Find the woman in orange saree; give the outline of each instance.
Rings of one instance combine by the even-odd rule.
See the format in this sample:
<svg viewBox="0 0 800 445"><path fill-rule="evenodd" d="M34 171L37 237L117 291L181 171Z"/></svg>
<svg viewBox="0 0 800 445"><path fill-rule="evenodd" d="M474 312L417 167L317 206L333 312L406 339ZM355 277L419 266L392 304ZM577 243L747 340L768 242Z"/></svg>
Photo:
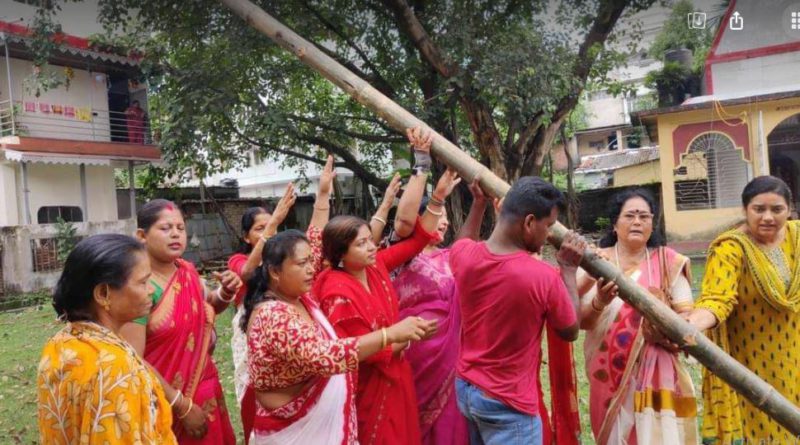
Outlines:
<svg viewBox="0 0 800 445"><path fill-rule="evenodd" d="M172 416L169 403L157 378L132 347L118 335L121 326L149 311L151 305L149 284L150 265L143 247L134 239L125 235L105 234L90 237L80 242L68 257L53 296L53 305L61 320L66 322L65 327L51 338L43 348L37 379L39 430L39 443L65 445L78 444L104 444L115 445L138 443L171 445L177 443L171 430Z"/></svg>
<svg viewBox="0 0 800 445"><path fill-rule="evenodd" d="M152 310L148 316L126 326L126 336L160 375L168 397L176 405L173 429L181 445L209 444L235 445L236 439L227 411L217 369L212 358L216 337L214 326L216 314L224 310L233 299L241 283L238 276L229 271L216 275L223 285L216 291L209 291L191 262L181 259L186 243L185 224L180 210L171 202L164 200L154 200L143 206L137 214L138 236L146 246L153 270L151 284L155 287Z"/></svg>

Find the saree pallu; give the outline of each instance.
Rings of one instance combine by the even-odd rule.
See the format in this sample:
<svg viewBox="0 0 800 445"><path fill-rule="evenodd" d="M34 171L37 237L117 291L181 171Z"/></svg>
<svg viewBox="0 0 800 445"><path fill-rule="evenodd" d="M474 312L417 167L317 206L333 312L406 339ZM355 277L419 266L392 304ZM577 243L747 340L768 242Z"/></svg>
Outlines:
<svg viewBox="0 0 800 445"><path fill-rule="evenodd" d="M268 410L257 402L254 384L248 384L242 400L242 416L246 445L358 445L353 397L355 388L354 373L348 372L327 377L314 377L293 400L277 409ZM309 305L306 309L329 339L337 339L334 329L318 308Z"/></svg>
<svg viewBox="0 0 800 445"><path fill-rule="evenodd" d="M392 325L399 320L398 297L389 276L389 272L412 260L435 238L435 234L425 232L418 220L413 235L388 248L378 251L375 265L365 268L368 289L352 275L343 271L329 268L319 274L314 284L313 292L319 299L321 308L340 337L358 337ZM359 442L363 445L417 445L421 443L418 409L411 367L401 353L395 354L390 344L384 349L361 362L358 371L358 386L356 397L358 420Z"/></svg>
<svg viewBox="0 0 800 445"><path fill-rule="evenodd" d="M588 332L584 348L588 378L590 383L590 414L593 432L598 444L696 444L699 440L696 423L697 407L694 389L688 374L676 355L658 346L645 342L642 332L642 316L632 307L617 297L602 313L596 327ZM661 288L662 265L658 249L635 270L629 273L630 277L643 287L655 292ZM673 284L682 273L688 275L688 259L664 247L667 274ZM670 303L674 309L691 305L691 291L687 288L679 295L673 295ZM594 286L587 297L592 299L596 290Z"/></svg>
<svg viewBox="0 0 800 445"><path fill-rule="evenodd" d="M412 368L418 404L422 443L426 445L466 445L469 440L467 424L457 407L455 392L455 368L460 340L460 316L454 279L449 264L449 249L441 249L431 253L421 253L400 270L393 282L399 298L399 320L411 316L417 316L438 321L438 331L435 336L423 342L413 342L404 354Z"/></svg>
<svg viewBox="0 0 800 445"><path fill-rule="evenodd" d="M208 432L202 439L193 439L186 434L178 420L174 421L173 428L181 445L210 444L234 445L236 440L228 415L217 370L211 356L215 339L214 326L215 313L213 309L204 299L204 287L194 266L183 260L178 260L176 264L178 269L164 289L162 298L151 312L147 326L147 339L145 347L145 359L154 366L168 383L181 391L206 413Z"/></svg>
<svg viewBox="0 0 800 445"><path fill-rule="evenodd" d="M391 344L382 351L361 362L358 371L358 381L356 395L359 441L363 445L420 445L419 417L411 368L407 360L392 352ZM356 337L392 325L397 318L396 300L390 291L391 283L385 268L380 271L375 267L368 267L367 271L371 289L380 290L375 294L369 294L357 280L345 272L329 269L322 273L315 284L315 292L319 297L321 306L340 337Z"/></svg>
<svg viewBox="0 0 800 445"><path fill-rule="evenodd" d="M51 338L44 347L37 375L39 442L43 444L69 445L76 444L100 444L119 445L126 444L169 445L177 443L171 428L172 416L170 408L158 379L130 345L105 327L92 322L72 322Z"/></svg>

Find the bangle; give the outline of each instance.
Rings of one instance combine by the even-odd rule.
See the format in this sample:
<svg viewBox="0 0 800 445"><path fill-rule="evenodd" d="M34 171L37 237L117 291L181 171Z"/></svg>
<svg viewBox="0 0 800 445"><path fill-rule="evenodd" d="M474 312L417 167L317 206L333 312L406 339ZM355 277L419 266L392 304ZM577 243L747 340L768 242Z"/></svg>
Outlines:
<svg viewBox="0 0 800 445"><path fill-rule="evenodd" d="M598 299L595 297L594 297L591 302L591 306L592 310L598 313L602 313L605 308L605 305L599 308L597 307L595 303Z"/></svg>
<svg viewBox="0 0 800 445"><path fill-rule="evenodd" d="M387 221L384 219L376 215L375 215L371 217L371 220L376 220L385 225L387 224Z"/></svg>
<svg viewBox="0 0 800 445"><path fill-rule="evenodd" d="M433 215L436 216L440 217L443 215L443 211L435 212L435 211L431 209L430 205L429 205L427 206L426 207L426 211L427 211Z"/></svg>
<svg viewBox="0 0 800 445"><path fill-rule="evenodd" d="M179 390L178 389L174 398L170 403L170 406L173 407L178 400L179 398L183 396L181 391Z"/></svg>
<svg viewBox="0 0 800 445"><path fill-rule="evenodd" d="M382 341L381 350L385 349L388 343L388 338L386 330L386 328L381 328L382 337Z"/></svg>
<svg viewBox="0 0 800 445"><path fill-rule="evenodd" d="M190 400L189 406L188 408L184 414L179 416L178 419L181 420L188 416L188 415L191 411L194 405L192 399L188 399Z"/></svg>
<svg viewBox="0 0 800 445"><path fill-rule="evenodd" d="M315 205L315 206L312 207L316 210L330 210L330 205L326 207L319 207Z"/></svg>
<svg viewBox="0 0 800 445"><path fill-rule="evenodd" d="M234 293L227 299L222 296L223 290L222 286L218 291L218 295L217 295L219 300L224 303L229 304L235 299L236 293Z"/></svg>
<svg viewBox="0 0 800 445"><path fill-rule="evenodd" d="M262 234L259 239L265 243L270 239L272 235L264 235Z"/></svg>
<svg viewBox="0 0 800 445"><path fill-rule="evenodd" d="M436 205L443 206L444 204L444 200L440 200L431 195L429 198L429 202Z"/></svg>

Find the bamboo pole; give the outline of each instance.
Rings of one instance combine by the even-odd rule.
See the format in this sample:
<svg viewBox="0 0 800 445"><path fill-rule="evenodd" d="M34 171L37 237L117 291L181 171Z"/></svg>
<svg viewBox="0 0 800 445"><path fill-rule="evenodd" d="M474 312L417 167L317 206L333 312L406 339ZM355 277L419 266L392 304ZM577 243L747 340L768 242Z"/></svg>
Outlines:
<svg viewBox="0 0 800 445"><path fill-rule="evenodd" d="M251 26L267 36L281 47L293 53L303 62L321 74L369 109L387 121L391 127L402 133L408 128L418 126L428 128L433 134L432 152L469 182L478 177L482 188L494 196L501 197L505 195L510 186L455 145L397 104L261 9L247 0L219 0L246 21ZM615 281L619 285L619 295L638 310L669 337L716 375L723 379L736 391L795 435L800 435L800 410L772 387L743 365L728 355L664 304L652 297L641 287L608 262L597 256L590 248L585 254L581 266L593 276ZM549 241L558 248L568 230L557 222L551 230Z"/></svg>

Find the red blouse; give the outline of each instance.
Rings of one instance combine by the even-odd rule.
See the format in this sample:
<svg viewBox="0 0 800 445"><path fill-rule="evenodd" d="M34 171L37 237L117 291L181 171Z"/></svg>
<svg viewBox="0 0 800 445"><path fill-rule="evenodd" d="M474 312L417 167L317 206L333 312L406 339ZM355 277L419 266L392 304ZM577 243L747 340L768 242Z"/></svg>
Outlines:
<svg viewBox="0 0 800 445"><path fill-rule="evenodd" d="M257 391L269 391L275 389L289 387L306 381L313 377L326 377L356 370L358 366L357 338L331 339L320 325L306 321L295 308L284 302L272 300L263 303L253 314L253 319L247 333L249 354L248 367L252 384ZM301 300L310 312L316 305L305 295Z"/></svg>

